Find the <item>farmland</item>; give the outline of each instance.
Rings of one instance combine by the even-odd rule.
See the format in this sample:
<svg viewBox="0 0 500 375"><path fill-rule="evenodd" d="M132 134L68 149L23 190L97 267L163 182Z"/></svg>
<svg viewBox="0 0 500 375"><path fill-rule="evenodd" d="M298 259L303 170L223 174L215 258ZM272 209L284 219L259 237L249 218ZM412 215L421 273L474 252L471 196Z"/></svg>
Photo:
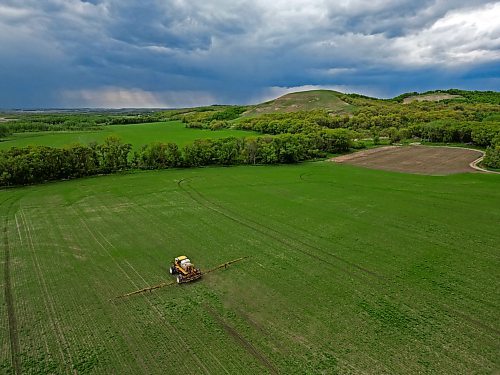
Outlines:
<svg viewBox="0 0 500 375"><path fill-rule="evenodd" d="M248 132L235 130L225 130L213 131L201 129L186 129L184 125L178 121L170 121L170 122L124 125L108 125L101 130L54 132L38 132L18 133L0 141L0 149L8 149L11 147L25 147L29 145L39 145L57 147L62 147L74 143L87 144L91 142L101 142L107 137L111 135L116 135L122 138L124 142L131 143L136 148L154 141L170 142L174 142L181 146L191 142L196 139L205 138L213 139L233 136L238 137L252 135Z"/></svg>
<svg viewBox="0 0 500 375"><path fill-rule="evenodd" d="M417 145L405 147L391 146L382 147L340 156L332 159L332 161L371 168L398 172L437 175L444 175L458 173L477 172L470 164L482 156L481 151L458 147L429 147Z"/></svg>
<svg viewBox="0 0 500 375"><path fill-rule="evenodd" d="M187 373L492 373L500 369L499 274L500 179L497 175L461 174L442 177L401 174L317 161L300 165L190 169L145 172L89 178L0 191L2 230L0 274L2 281L0 371L30 373L165 373L181 370ZM168 264L173 257L185 253L203 270L235 258L251 256L246 260L187 285L167 287L148 294L117 300L115 296L169 279Z"/></svg>

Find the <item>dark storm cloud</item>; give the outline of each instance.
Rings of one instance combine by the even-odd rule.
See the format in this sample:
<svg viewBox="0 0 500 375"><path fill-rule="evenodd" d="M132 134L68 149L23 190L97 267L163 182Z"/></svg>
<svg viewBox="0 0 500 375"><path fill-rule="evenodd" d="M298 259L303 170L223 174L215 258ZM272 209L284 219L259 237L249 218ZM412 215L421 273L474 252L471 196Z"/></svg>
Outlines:
<svg viewBox="0 0 500 375"><path fill-rule="evenodd" d="M449 87L499 90L500 34L500 3L488 1L398 0L337 0L214 1L150 0L3 0L0 4L0 107L41 106L170 106L205 104L216 102L237 103L256 101L286 92L289 87L327 87L385 96L407 91Z"/></svg>

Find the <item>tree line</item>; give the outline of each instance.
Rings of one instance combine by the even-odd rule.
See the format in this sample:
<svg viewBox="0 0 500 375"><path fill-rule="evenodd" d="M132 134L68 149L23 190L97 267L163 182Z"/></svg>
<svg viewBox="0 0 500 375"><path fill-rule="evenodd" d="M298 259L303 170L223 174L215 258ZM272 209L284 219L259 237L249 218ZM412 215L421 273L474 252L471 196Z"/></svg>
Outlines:
<svg viewBox="0 0 500 375"><path fill-rule="evenodd" d="M174 143L155 142L145 146L131 154L132 146L113 136L106 138L102 144L74 145L63 148L56 148L44 146L31 146L0 151L0 186L10 186L34 184L52 180L68 179L133 169L159 169L183 167L184 168L215 165L294 163L319 157L324 157L328 153L339 153L348 151L352 144L350 133L344 129L327 130L314 134L284 134L277 136L264 136L243 138L201 139L180 148Z"/></svg>
<svg viewBox="0 0 500 375"><path fill-rule="evenodd" d="M165 121L171 115L167 112L156 112L145 114L109 115L101 113L97 114L38 114L34 115L30 114L23 114L11 116L11 120L0 124L0 138L5 137L13 133L57 131L101 130L104 126L111 125L134 124L147 123Z"/></svg>
<svg viewBox="0 0 500 375"><path fill-rule="evenodd" d="M374 143L378 143L381 137L388 137L391 143L419 140L438 143L465 143L487 148L484 164L492 168L500 168L497 157L493 156L500 145L500 106L487 103L466 104L450 108L450 104L442 103L423 103L416 102L408 104L391 103L378 105L378 100L375 105L361 107L351 115L339 116L333 116L324 110L320 110L289 113L266 114L256 117L243 119L233 124L233 128L244 130L251 130L265 134L311 134L319 132L323 129L348 129L355 139L372 139ZM355 100L370 101L374 100L361 97ZM362 142L357 142L358 146L362 147Z"/></svg>

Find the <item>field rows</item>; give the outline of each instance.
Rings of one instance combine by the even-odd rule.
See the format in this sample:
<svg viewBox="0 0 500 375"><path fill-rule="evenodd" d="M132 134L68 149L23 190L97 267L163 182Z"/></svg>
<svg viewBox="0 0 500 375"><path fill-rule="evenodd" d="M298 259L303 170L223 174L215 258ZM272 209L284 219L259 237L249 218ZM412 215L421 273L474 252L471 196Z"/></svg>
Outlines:
<svg viewBox="0 0 500 375"><path fill-rule="evenodd" d="M401 175L322 163L310 163L299 166L218 168L139 173L86 179L0 192L1 217L4 230L1 272L5 303L1 305L0 369L13 372L16 367L27 373L167 373L181 370L186 373L407 373L486 373L499 369L500 328L498 324L498 254L500 211L499 180L496 176L468 175L433 177ZM192 284L168 287L130 298L116 299L118 295L167 280L169 260L184 253L204 270L245 255L250 258Z"/></svg>

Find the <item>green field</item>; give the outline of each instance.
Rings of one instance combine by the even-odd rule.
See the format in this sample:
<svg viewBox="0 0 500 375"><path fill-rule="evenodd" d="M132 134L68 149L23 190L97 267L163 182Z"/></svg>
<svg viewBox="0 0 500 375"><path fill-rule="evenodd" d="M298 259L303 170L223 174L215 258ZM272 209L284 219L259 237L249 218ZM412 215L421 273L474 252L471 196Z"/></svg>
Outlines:
<svg viewBox="0 0 500 375"><path fill-rule="evenodd" d="M50 132L41 132L19 133L0 141L0 149L7 149L14 146L19 147L25 147L29 145L40 145L56 147L62 147L74 143L87 144L91 142L101 142L107 137L111 135L118 135L124 142L131 143L136 149L144 145L155 141L168 142L174 142L181 146L191 142L196 139L207 138L242 137L251 135L256 133L246 131L234 130L221 130L215 131L200 129L191 129L185 128L184 124L179 121L170 121L170 122L124 125L113 125L105 126L102 130L86 131Z"/></svg>
<svg viewBox="0 0 500 375"><path fill-rule="evenodd" d="M436 177L389 173L321 162L291 166L214 168L144 172L83 179L0 191L2 230L0 274L2 281L0 373L14 373L14 367L26 374L58 373L101 374L230 373L234 374L293 373L477 374L496 373L500 368L499 271L500 177L493 175L471 174ZM217 271L192 284L167 287L154 292L118 300L113 297L169 278L168 267L172 258L185 253L203 270L235 258L251 256L225 270Z"/></svg>

